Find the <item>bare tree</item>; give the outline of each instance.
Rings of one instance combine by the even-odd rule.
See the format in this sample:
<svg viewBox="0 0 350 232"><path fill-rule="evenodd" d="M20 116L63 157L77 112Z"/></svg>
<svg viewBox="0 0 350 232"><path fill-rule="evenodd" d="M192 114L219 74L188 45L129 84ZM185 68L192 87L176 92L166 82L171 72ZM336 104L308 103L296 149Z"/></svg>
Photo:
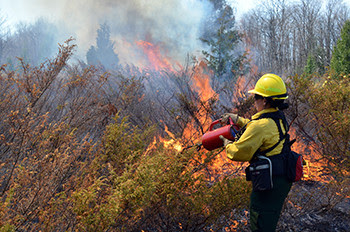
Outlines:
<svg viewBox="0 0 350 232"><path fill-rule="evenodd" d="M289 66L288 58L291 52L290 37L291 39L290 30L290 21L291 11L286 1L284 0L270 0L268 1L262 1L258 8L253 11L246 18L245 16L242 22L242 29L246 31L246 34L253 46L257 46L258 56L258 66L265 70L281 73L290 69Z"/></svg>
<svg viewBox="0 0 350 232"><path fill-rule="evenodd" d="M349 17L349 11L342 0L330 0L325 3L324 9L318 0L302 0L295 2L284 0L270 0L268 1L261 1L261 4L255 9L247 13L243 18L241 22L241 27L247 37L246 41L249 41L249 48L257 54L255 61L261 72L274 72L278 74L291 74L303 72L308 60L311 59L316 63L318 69L315 71L325 70L325 66L329 66L333 48L340 35L340 31L345 22Z"/></svg>
<svg viewBox="0 0 350 232"><path fill-rule="evenodd" d="M5 23L6 21L4 17L0 15L0 64L4 63L3 62L2 58L3 56L5 44L6 38L6 32ZM1 14L1 10L0 12Z"/></svg>
<svg viewBox="0 0 350 232"><path fill-rule="evenodd" d="M342 0L329 0L326 6L324 14L320 21L321 27L320 39L323 43L325 51L325 66L329 66L331 58L333 48L336 44L336 42L340 35L341 29L345 22L349 17L348 9Z"/></svg>
<svg viewBox="0 0 350 232"><path fill-rule="evenodd" d="M317 19L320 17L321 5L318 0L301 0L300 2L293 6L293 21L295 26L297 39L296 43L298 51L295 58L296 62L296 67L298 70L302 70L306 63L307 58L309 53L312 53L317 46L316 34L320 32L318 30Z"/></svg>
<svg viewBox="0 0 350 232"><path fill-rule="evenodd" d="M24 61L32 65L38 65L44 61L52 56L54 52L57 45L55 41L56 41L56 27L52 24L48 22L43 19L38 19L35 23L31 24L21 23L16 26L15 31L6 37L5 44L3 48L3 52L2 63L7 63L13 67L21 64L16 57L23 58Z"/></svg>

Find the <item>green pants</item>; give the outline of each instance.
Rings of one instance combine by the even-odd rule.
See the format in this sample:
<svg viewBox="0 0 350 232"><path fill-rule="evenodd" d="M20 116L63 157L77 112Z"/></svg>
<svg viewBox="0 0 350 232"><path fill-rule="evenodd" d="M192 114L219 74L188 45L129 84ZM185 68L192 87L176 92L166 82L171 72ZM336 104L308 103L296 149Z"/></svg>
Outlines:
<svg viewBox="0 0 350 232"><path fill-rule="evenodd" d="M258 192L252 191L250 201L250 224L252 232L271 232L275 231L280 214L284 201L288 194L292 185L284 176L273 176L273 189L268 191L264 191Z"/></svg>

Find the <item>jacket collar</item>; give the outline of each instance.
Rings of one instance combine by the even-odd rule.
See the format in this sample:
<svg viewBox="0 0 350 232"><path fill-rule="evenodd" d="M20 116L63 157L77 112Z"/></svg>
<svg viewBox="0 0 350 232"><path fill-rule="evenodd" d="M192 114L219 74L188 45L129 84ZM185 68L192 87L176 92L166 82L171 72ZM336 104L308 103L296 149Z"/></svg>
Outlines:
<svg viewBox="0 0 350 232"><path fill-rule="evenodd" d="M277 112L279 110L276 108L267 108L269 109L265 109L257 113L252 116L252 120L258 119L262 114L267 113Z"/></svg>

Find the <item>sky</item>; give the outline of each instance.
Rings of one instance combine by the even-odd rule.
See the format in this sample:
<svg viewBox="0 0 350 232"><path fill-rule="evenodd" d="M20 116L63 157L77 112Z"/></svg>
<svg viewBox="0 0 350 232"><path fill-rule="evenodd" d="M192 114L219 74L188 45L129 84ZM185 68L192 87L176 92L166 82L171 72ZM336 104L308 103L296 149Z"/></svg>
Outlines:
<svg viewBox="0 0 350 232"><path fill-rule="evenodd" d="M20 22L33 22L40 17L44 17L47 19L55 21L56 20L60 20L62 16L62 12L66 12L65 8L69 8L70 2L85 2L78 0L62 0L58 1L46 0L0 0L0 16L6 19L7 26L12 26L17 24ZM237 11L237 18L241 17L240 16L256 6L260 0L228 0L226 1L236 7ZM346 3L350 6L350 0L342 0ZM114 1L112 0L96 0L96 2L105 1ZM188 2L192 2L195 0L184 0ZM81 6L81 3L75 5L77 6ZM86 0L87 3L92 0Z"/></svg>
<svg viewBox="0 0 350 232"><path fill-rule="evenodd" d="M56 20L55 13L64 12L65 4L62 4L62 1L55 1L47 0L49 1L35 0L0 0L0 15L5 17L8 25L14 25L20 22L33 22L40 17L44 17L49 19ZM250 9L253 8L258 0L229 0L227 1L237 7L237 15L241 15L246 12ZM70 0L73 2L76 0Z"/></svg>
<svg viewBox="0 0 350 232"><path fill-rule="evenodd" d="M204 0L118 0L61 0L57 1L45 0L0 0L0 17L4 17L7 27L14 28L19 22L32 23L41 17L57 24L60 31L66 31L61 36L61 41L73 36L77 41L80 50L85 53L94 42L96 37L96 32L100 25L106 21L112 26L111 30L111 34L116 42L118 52L122 53L125 48L130 46L126 41L139 40L147 40L160 44L167 44L164 49L173 50L171 56L178 60L178 56L184 57L184 53L189 51L193 52L194 48L203 49L199 45L200 31L201 25L209 13L211 5ZM255 0L227 0L237 7L237 16L242 14L254 6ZM125 55L125 59L129 58L130 49L127 50L128 55Z"/></svg>
<svg viewBox="0 0 350 232"><path fill-rule="evenodd" d="M137 49L133 50L138 41L146 41L154 44L167 53L175 60L182 60L189 52L194 54L199 53L203 50L203 45L199 39L201 36L201 29L211 9L211 5L205 0L57 0L0 0L0 17L4 18L6 24L10 29L15 27L19 22L33 23L41 17L56 24L60 33L57 37L58 42L62 43L71 36L75 38L79 50L77 54L83 56L87 52L91 45L96 43L97 30L101 24L107 22L111 27L111 39L115 42L119 57L126 63L135 61L139 52ZM236 16L239 20L240 16L256 6L262 0L226 0L236 8ZM350 5L350 0L343 0L346 2Z"/></svg>

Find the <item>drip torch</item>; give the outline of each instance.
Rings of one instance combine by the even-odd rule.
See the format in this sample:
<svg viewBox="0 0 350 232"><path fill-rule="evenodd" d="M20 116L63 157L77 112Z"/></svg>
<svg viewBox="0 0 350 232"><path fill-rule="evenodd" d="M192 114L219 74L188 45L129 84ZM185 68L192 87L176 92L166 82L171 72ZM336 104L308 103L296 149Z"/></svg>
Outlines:
<svg viewBox="0 0 350 232"><path fill-rule="evenodd" d="M234 123L233 122L231 118L229 116L229 124L223 126L216 129L214 129L214 125L221 124L221 120L220 119L213 122L211 124L208 131L202 137L202 144L204 148L210 151L223 146L223 141L218 137L221 135L227 139L234 141L236 135L239 130L239 127Z"/></svg>

